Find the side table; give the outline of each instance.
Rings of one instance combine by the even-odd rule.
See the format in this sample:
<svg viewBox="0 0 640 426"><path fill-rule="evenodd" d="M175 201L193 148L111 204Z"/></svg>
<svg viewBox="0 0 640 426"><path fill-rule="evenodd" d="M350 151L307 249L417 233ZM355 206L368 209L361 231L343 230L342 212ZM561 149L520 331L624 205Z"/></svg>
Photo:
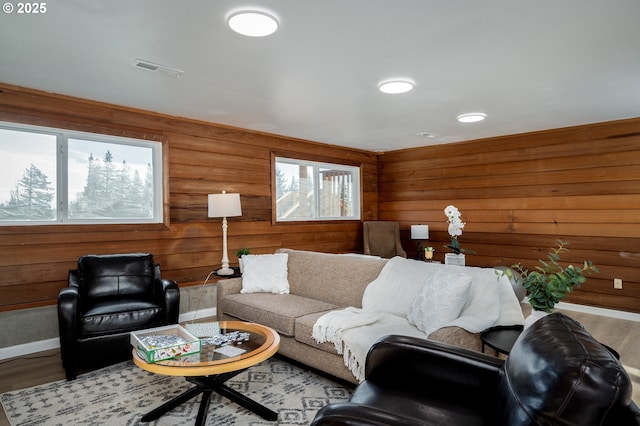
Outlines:
<svg viewBox="0 0 640 426"><path fill-rule="evenodd" d="M240 268L235 266L230 268L233 269L234 273L231 275L220 275L216 272L214 272L214 275L219 278L237 278L242 276L241 271L240 273Z"/></svg>
<svg viewBox="0 0 640 426"><path fill-rule="evenodd" d="M490 328L482 332L480 335L482 343L482 352L484 353L485 349L485 345L495 350L498 354L502 353L508 356L515 342L523 330L523 325L515 325L513 326L498 326Z"/></svg>

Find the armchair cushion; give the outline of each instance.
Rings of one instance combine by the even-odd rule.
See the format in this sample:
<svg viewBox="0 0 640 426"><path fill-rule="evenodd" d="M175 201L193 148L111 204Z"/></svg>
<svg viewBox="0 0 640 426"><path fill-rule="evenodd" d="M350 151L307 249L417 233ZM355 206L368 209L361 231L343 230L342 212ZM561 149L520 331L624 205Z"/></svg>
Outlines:
<svg viewBox="0 0 640 426"><path fill-rule="evenodd" d="M164 311L163 307L157 303L141 299L122 299L114 300L104 298L85 306L85 310L80 320L78 335L83 336L95 336L126 332L139 329L151 328L153 324L164 325Z"/></svg>
<svg viewBox="0 0 640 426"><path fill-rule="evenodd" d="M154 269L153 256L149 254L129 254L125 255L92 255L82 256L78 262L78 273L82 298L93 299L134 295L153 294Z"/></svg>

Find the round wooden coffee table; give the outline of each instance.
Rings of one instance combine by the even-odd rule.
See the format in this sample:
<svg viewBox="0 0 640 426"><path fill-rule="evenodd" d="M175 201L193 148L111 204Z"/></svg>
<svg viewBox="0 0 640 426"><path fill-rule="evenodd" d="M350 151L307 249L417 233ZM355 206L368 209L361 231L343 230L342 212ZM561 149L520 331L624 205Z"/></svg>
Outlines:
<svg viewBox="0 0 640 426"><path fill-rule="evenodd" d="M225 334L237 331L250 334L248 340L227 346L206 345L204 340L200 353L154 363L148 363L133 350L133 361L139 367L152 373L175 376L183 376L195 386L146 414L142 417L141 422L149 422L157 419L167 412L200 394L203 395L201 401L195 425L205 425L211 395L213 391L222 395L257 414L266 420L273 421L277 420L277 413L225 385L224 382L239 374L250 367L268 359L277 352L280 342L280 338L277 332L270 328L259 324L236 321L224 321L219 322L221 333Z"/></svg>

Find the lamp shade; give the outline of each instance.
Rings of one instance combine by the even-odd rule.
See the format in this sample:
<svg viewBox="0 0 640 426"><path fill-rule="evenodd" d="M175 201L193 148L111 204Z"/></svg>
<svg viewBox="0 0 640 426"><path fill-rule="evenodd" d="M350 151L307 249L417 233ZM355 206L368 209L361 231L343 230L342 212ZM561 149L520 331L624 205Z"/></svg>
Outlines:
<svg viewBox="0 0 640 426"><path fill-rule="evenodd" d="M208 194L208 217L233 217L242 215L240 199L240 195L237 193L227 193L223 191L221 194Z"/></svg>
<svg viewBox="0 0 640 426"><path fill-rule="evenodd" d="M429 232L428 225L411 225L411 239L414 239L425 240L429 239Z"/></svg>

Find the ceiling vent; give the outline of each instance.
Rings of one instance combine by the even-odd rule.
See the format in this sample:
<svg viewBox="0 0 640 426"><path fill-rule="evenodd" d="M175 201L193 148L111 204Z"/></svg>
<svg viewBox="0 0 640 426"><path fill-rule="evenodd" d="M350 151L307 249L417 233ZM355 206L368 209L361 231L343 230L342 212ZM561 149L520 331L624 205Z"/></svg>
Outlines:
<svg viewBox="0 0 640 426"><path fill-rule="evenodd" d="M136 59L132 64L133 67L144 70L150 71L156 73L162 74L169 77L179 78L184 72L184 71L173 68L163 65L140 59Z"/></svg>
<svg viewBox="0 0 640 426"><path fill-rule="evenodd" d="M420 132L415 135L418 136L426 138L435 138L439 137L435 134L427 132Z"/></svg>

